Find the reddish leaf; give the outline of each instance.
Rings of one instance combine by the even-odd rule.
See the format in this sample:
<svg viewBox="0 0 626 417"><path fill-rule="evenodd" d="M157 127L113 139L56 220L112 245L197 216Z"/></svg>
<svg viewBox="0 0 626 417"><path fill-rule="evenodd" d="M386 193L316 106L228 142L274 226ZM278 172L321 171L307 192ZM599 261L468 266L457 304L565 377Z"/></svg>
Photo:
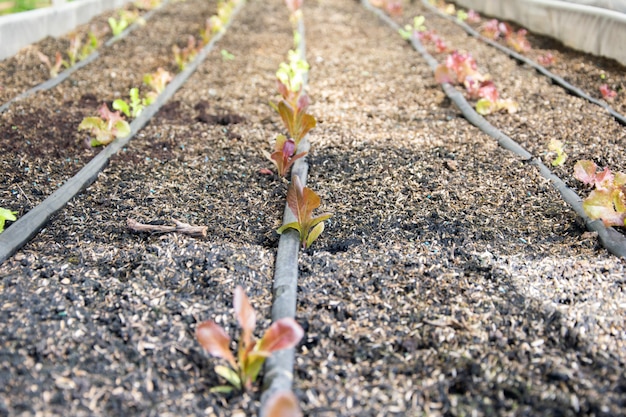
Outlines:
<svg viewBox="0 0 626 417"><path fill-rule="evenodd" d="M255 312L249 301L249 300L243 288L238 285L235 290L233 305L238 322L242 329L242 336L243 346L246 348L252 344L252 333L256 326L256 319Z"/></svg>
<svg viewBox="0 0 626 417"><path fill-rule="evenodd" d="M302 413L298 405L295 395L290 391L275 392L266 403L266 413L267 417L302 417Z"/></svg>
<svg viewBox="0 0 626 417"><path fill-rule="evenodd" d="M196 336L200 344L207 352L216 357L226 359L233 368L234 369L238 369L236 361L234 356L230 350L230 343L231 339L221 327L212 321L205 321L198 326L196 330Z"/></svg>
<svg viewBox="0 0 626 417"><path fill-rule="evenodd" d="M272 324L258 344L257 349L260 352L273 352L279 350L287 349L296 346L303 336L304 332L301 326L292 318L287 317L278 320Z"/></svg>

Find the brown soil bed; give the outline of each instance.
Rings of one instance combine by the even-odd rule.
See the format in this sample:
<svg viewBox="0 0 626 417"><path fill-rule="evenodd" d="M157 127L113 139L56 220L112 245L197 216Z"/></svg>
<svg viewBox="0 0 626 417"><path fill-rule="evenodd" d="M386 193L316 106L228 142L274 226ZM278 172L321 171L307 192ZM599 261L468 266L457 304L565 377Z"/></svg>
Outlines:
<svg viewBox="0 0 626 417"><path fill-rule="evenodd" d="M618 415L626 413L624 263L601 248L546 180L458 116L420 57L392 31L354 1L304 2L312 107L319 124L312 132L309 185L322 197L322 210L334 213L319 241L301 255L297 319L307 331L296 351L294 390L307 416L500 415ZM283 2L251 0L202 67L87 190L54 217L42 232L0 267L0 415L206 415L235 416L256 414L260 392L229 396L209 393L210 388L221 383L212 368L220 362L205 354L193 337L196 323L213 317L235 335L231 295L236 284L244 285L259 314L259 328L268 326L273 265L287 182L258 172L270 166L261 153L283 129L267 102L276 99L274 74L291 45L291 29ZM0 131L19 136L2 142L6 150L1 169L5 179L0 206L25 213L94 155L74 129L85 114L139 84L143 73L168 64L171 44L195 33L212 9L203 1L187 0L166 12L167 40L132 38L119 45L118 61L102 61L52 91L21 102L0 117ZM527 69L465 35L454 24L440 20L436 29L452 43L470 51L495 80L504 97L513 97L522 104L519 114L489 116L489 120L547 162L546 144L551 136L565 140L570 159L557 173L569 180L575 160L585 157L624 171L624 129L596 107L570 96ZM129 232L126 219L165 224L173 218L208 227L207 239ZM603 61L578 53L577 59L592 67ZM415 3L403 19L426 12ZM133 51L146 59L119 61ZM235 60L222 60L221 48L235 55ZM57 113L49 104L72 102ZM41 120L54 120L55 130Z"/></svg>

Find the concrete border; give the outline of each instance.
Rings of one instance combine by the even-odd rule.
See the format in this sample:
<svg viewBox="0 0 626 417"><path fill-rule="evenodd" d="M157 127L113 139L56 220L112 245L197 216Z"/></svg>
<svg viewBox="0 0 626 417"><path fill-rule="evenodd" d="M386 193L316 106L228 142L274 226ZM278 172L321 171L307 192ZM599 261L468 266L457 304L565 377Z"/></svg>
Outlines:
<svg viewBox="0 0 626 417"><path fill-rule="evenodd" d="M24 12L11 14L0 17L0 59L4 59L13 55L22 48L38 41L48 36L58 37L68 33L79 25L86 23L93 17L108 10L118 8L129 2L131 0L82 0L60 5Z"/></svg>
<svg viewBox="0 0 626 417"><path fill-rule="evenodd" d="M612 58L626 66L626 14L606 8L558 0L454 0L459 5L495 17L516 22L534 32L552 37L559 40L569 47L596 55ZM610 4L605 2L605 7Z"/></svg>

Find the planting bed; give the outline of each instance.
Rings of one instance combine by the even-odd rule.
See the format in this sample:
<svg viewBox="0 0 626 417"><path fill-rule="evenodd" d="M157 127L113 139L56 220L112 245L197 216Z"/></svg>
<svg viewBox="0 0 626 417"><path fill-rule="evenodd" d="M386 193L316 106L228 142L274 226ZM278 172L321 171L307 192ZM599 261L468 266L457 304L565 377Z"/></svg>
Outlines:
<svg viewBox="0 0 626 417"><path fill-rule="evenodd" d="M389 27L355 1L321 0L304 4L311 109L319 124L311 131L308 186L322 197L322 210L334 213L320 238L300 255L296 319L306 331L296 351L293 389L306 416L451 415L618 415L626 413L626 342L624 261L608 253L537 170L468 123L446 97L423 59ZM256 415L261 392L227 396L208 392L221 382L212 369L218 361L203 352L193 334L198 322L212 318L235 335L231 295L236 284L244 286L258 312L259 328L269 325L273 271L288 181L258 171L271 166L261 153L283 129L267 101L277 99L274 74L293 42L288 12L281 0L250 0L200 69L87 189L57 214L36 237L0 266L0 415ZM174 71L170 46L198 33L217 3L189 0L164 7L151 21L60 86L18 102L0 116L3 152L0 206L26 214L100 151L89 147L76 128L83 118L141 83L142 75L162 66ZM504 98L513 98L521 105L518 114L491 114L487 119L549 165L548 140L563 139L569 159L554 171L583 197L589 191L571 177L575 161L586 158L625 172L625 129L600 108L568 93L413 1L398 22L404 24L420 13L453 48L472 52L481 70L490 73ZM571 51L532 35L531 44L556 54L559 73L595 95L600 72L614 88L626 86L624 68L591 56ZM208 228L207 238L129 232L127 219L160 224L176 219ZM32 83L12 78L3 81L3 88L19 91ZM614 108L624 110L624 94L621 90ZM235 55L233 60L223 58L221 48Z"/></svg>

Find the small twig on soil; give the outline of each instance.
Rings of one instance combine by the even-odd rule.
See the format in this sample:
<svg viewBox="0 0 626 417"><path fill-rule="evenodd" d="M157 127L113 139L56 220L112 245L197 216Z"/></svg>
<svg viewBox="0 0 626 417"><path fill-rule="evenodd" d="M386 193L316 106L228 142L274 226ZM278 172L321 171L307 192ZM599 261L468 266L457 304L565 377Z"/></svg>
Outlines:
<svg viewBox="0 0 626 417"><path fill-rule="evenodd" d="M161 233L175 232L189 235L193 237L207 237L207 226L192 226L186 223L181 222L175 219L172 219L176 226L143 224L133 219L129 218L127 221L127 227L133 231L138 232Z"/></svg>

